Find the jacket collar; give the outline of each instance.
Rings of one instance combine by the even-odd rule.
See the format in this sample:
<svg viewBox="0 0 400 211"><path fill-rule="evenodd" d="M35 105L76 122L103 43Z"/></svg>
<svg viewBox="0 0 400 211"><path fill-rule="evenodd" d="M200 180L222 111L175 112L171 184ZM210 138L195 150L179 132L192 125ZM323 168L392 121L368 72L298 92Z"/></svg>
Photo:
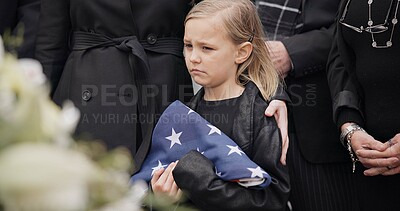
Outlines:
<svg viewBox="0 0 400 211"><path fill-rule="evenodd" d="M234 140L242 149L246 151L245 149L247 144L251 142L254 138L253 133L253 112L256 97L259 93L259 90L256 85L252 82L248 82L245 86L245 90L243 91L242 96L238 102L237 101L239 110L234 119L233 128L233 132L232 137L236 140ZM198 92L187 105L189 107L194 110L196 110L198 104L204 95L204 88L201 88ZM245 153L250 153L249 151Z"/></svg>
<svg viewBox="0 0 400 211"><path fill-rule="evenodd" d="M250 81L245 85L245 89L243 93L241 94L243 95L251 97L254 103L255 98L259 92L259 91L255 84L254 83ZM194 110L196 110L197 106L199 102L203 97L205 92L203 87L202 87L190 101L191 102L187 103L187 106Z"/></svg>

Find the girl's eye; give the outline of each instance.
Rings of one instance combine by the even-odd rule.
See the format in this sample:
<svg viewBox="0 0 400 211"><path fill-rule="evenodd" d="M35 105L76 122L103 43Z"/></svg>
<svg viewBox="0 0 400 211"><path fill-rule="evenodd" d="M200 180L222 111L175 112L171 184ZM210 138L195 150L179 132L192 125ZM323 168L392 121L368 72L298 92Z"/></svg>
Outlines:
<svg viewBox="0 0 400 211"><path fill-rule="evenodd" d="M192 44L185 43L184 46L186 48L192 48Z"/></svg>
<svg viewBox="0 0 400 211"><path fill-rule="evenodd" d="M201 47L204 49L202 50L212 50L214 49L206 46Z"/></svg>

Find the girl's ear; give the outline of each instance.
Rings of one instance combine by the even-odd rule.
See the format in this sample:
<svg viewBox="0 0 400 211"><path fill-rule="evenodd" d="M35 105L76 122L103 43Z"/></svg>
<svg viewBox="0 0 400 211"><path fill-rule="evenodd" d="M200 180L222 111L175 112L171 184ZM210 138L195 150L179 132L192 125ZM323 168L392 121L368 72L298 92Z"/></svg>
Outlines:
<svg viewBox="0 0 400 211"><path fill-rule="evenodd" d="M240 64L244 62L248 59L252 52L253 48L253 47L252 43L248 42L245 42L237 46L237 52L236 56L235 61L236 64Z"/></svg>

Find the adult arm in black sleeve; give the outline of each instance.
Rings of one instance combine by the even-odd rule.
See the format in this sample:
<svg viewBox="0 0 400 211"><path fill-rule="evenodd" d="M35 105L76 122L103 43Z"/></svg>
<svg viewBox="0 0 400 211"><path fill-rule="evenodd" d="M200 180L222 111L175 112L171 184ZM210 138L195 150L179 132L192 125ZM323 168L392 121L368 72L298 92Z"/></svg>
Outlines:
<svg viewBox="0 0 400 211"><path fill-rule="evenodd" d="M306 75L315 73L321 71L325 71L326 63L331 46L333 34L334 27L332 26L328 28L323 27L320 29L312 30L307 32L294 35L282 41L291 59L294 68L291 74L294 78L301 77Z"/></svg>
<svg viewBox="0 0 400 211"><path fill-rule="evenodd" d="M38 25L38 22L40 10L40 0L4 0L0 2L0 34L3 35L7 32L6 36L10 34L10 35L15 36L17 40L21 39L23 42L5 42L5 46L7 50L17 54L19 58L33 58L34 54L35 43Z"/></svg>
<svg viewBox="0 0 400 211"><path fill-rule="evenodd" d="M327 77L332 99L333 107L333 118L339 129L345 122L353 122L363 126L364 124L362 113L360 93L359 85L354 75L356 71L346 70L353 68L350 63L345 66L343 62L344 58L350 61L354 59L354 54L347 47L341 56L339 52L339 42L342 42L342 45L345 45L338 32L337 26L334 31L334 37L327 64Z"/></svg>
<svg viewBox="0 0 400 211"><path fill-rule="evenodd" d="M69 53L69 38L71 29L71 25L69 13L69 8L70 0L41 0L41 10L39 27L39 31L37 37L36 51L35 55L36 59L40 61L43 66L43 71L50 81L51 85L51 96L54 92L61 77L65 62Z"/></svg>
<svg viewBox="0 0 400 211"><path fill-rule="evenodd" d="M17 14L18 24L16 28L14 29L13 34L16 35L18 30L20 26L23 27L23 43L17 49L19 59L20 58L34 58L36 36L38 30L38 26L40 11L40 0L22 0L18 2Z"/></svg>

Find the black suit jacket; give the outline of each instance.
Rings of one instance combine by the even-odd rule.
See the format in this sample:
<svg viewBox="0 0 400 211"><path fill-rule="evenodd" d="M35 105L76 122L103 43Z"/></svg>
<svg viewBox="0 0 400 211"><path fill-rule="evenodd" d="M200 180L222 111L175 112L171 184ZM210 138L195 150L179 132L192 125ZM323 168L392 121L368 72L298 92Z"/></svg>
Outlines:
<svg viewBox="0 0 400 211"><path fill-rule="evenodd" d="M332 107L330 94L326 76L325 68L333 38L333 26L340 0L303 0L302 5L302 17L303 27L300 33L286 39L282 41L287 50L294 65L294 70L286 79L288 90L292 103L289 107L293 122L288 123L294 125L296 132L301 152L307 161L314 163L324 163L348 161L347 153L339 141L339 131L332 120Z"/></svg>
<svg viewBox="0 0 400 211"><path fill-rule="evenodd" d="M24 40L22 44L15 49L17 52L20 58L24 57L28 57L32 58L34 54L34 49L38 23L40 8L40 0L0 0L0 34L3 35L6 30L10 30L13 36L18 35L18 31L19 27L23 27L23 36ZM13 48L8 50L14 50Z"/></svg>

